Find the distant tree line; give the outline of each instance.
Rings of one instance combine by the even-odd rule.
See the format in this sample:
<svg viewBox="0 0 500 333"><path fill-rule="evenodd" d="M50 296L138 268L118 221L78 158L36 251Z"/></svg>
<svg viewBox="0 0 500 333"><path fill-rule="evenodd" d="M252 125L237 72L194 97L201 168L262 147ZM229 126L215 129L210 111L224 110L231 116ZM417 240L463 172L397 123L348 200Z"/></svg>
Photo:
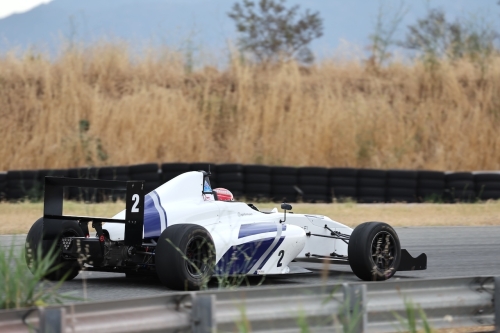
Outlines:
<svg viewBox="0 0 500 333"><path fill-rule="evenodd" d="M428 60L436 60L444 57L455 60L465 57L475 61L480 61L497 52L496 43L499 38L499 33L490 25L479 19L473 20L458 18L451 22L447 20L445 12L441 9L429 9L426 16L409 26L404 40L395 40L394 36L407 11L401 2L401 6L391 19L380 10L373 33L370 37L372 42L370 61L376 65L380 65L390 58L389 48L395 46L414 51ZM323 35L323 21L318 12L311 12L307 10L300 12L298 5L287 8L284 0L261 0L257 1L243 0L235 3L228 15L235 22L237 30L240 36L238 42L241 51L249 55L258 62L263 63L294 59L304 63L311 63L315 57L309 47L311 42Z"/></svg>
<svg viewBox="0 0 500 333"><path fill-rule="evenodd" d="M261 0L257 3L249 0L245 0L234 4L232 11L227 15L235 21L237 30L240 34L239 45L242 51L251 53L259 62L269 62L282 59L287 60L294 58L305 63L312 62L314 58L309 46L312 41L323 35L323 22L318 12L312 13L308 10L299 15L299 5L289 8L285 7L285 0Z"/></svg>

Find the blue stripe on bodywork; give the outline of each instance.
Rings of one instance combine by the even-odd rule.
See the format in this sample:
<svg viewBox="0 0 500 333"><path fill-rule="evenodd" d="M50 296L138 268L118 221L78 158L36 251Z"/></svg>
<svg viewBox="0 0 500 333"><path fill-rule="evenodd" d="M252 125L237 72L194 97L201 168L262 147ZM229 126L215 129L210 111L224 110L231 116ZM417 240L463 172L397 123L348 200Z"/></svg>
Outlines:
<svg viewBox="0 0 500 333"><path fill-rule="evenodd" d="M153 193L156 197L158 201L159 205L159 207L156 207L160 214L163 214L164 219L165 223L165 229L168 226L167 219L166 211L165 211L161 202L160 196L158 195L156 191L152 191L151 193ZM161 234L161 229L160 232Z"/></svg>
<svg viewBox="0 0 500 333"><path fill-rule="evenodd" d="M267 238L245 243L240 245L236 245L229 248L216 265L215 270L215 274L220 275L247 274L249 271L261 257L270 247L275 239L274 237L270 238Z"/></svg>
<svg viewBox="0 0 500 333"><path fill-rule="evenodd" d="M263 233L272 232L276 232L278 231L276 223L252 223L250 224L242 224L240 227L238 238L248 237L249 236ZM282 230L286 230L286 225L282 224Z"/></svg>
<svg viewBox="0 0 500 333"><path fill-rule="evenodd" d="M276 245L272 250L261 264L258 269L262 269L270 258L280 246L283 242L285 238L284 236L280 238L280 239ZM254 272L254 274L257 274L257 272Z"/></svg>
<svg viewBox="0 0 500 333"><path fill-rule="evenodd" d="M145 196L144 211L144 238L160 237L161 232L161 221L158 209L155 205L150 193Z"/></svg>
<svg viewBox="0 0 500 333"><path fill-rule="evenodd" d="M164 221L165 227L167 227L167 216L165 211L163 207L159 196L156 191L152 191L145 196L144 215L144 238L151 238L160 237L162 230L162 218Z"/></svg>

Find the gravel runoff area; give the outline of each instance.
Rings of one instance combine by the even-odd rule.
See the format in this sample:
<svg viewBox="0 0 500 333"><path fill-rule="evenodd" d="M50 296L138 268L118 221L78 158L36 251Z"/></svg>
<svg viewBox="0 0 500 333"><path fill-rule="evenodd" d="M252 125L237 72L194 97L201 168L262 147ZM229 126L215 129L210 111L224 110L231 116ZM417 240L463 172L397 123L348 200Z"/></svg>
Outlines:
<svg viewBox="0 0 500 333"><path fill-rule="evenodd" d="M352 227L366 221L384 221L395 227L424 226L491 226L500 225L500 201L493 201L484 203L458 204L362 204L352 203L310 204L300 203L292 204L293 212L325 215L337 221ZM14 203L0 202L0 234L23 234L27 233L32 224L43 214L43 203L34 203L26 202ZM64 214L75 215L110 217L125 208L125 202L90 204L67 201L64 205ZM279 204L271 203L255 203L262 210L270 210L275 207L279 208Z"/></svg>

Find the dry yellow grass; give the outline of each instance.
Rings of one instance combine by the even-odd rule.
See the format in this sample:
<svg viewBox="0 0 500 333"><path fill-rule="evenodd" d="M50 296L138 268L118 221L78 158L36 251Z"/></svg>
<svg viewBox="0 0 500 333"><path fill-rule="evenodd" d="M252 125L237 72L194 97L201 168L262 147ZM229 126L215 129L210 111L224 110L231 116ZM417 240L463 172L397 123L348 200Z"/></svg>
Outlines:
<svg viewBox="0 0 500 333"><path fill-rule="evenodd" d="M490 202L482 204L358 204L354 203L336 204L292 204L294 212L325 215L337 221L352 227L367 221L384 221L396 227L417 226L479 226L500 225L500 202ZM276 205L271 204L257 205L262 209L276 207Z"/></svg>
<svg viewBox="0 0 500 333"><path fill-rule="evenodd" d="M500 225L500 202L489 202L478 204L416 204L412 205L402 204L359 204L353 203L331 204L293 204L293 211L298 213L321 214L352 227L366 221L385 221L396 227L417 226L481 226ZM0 234L10 234L27 233L32 224L43 214L43 203L11 203L1 202L0 207ZM64 207L64 213L71 215L99 216L110 217L125 208L124 202L112 203L86 204L67 201ZM257 204L261 210L269 210L280 205L269 203Z"/></svg>
<svg viewBox="0 0 500 333"><path fill-rule="evenodd" d="M134 59L124 46L103 44L89 49L67 51L53 61L27 54L22 57L4 56L0 58L0 170L36 168L62 168L89 165L114 165L146 162L197 161L256 163L279 165L307 165L454 170L500 169L500 138L497 134L500 123L500 57L491 58L485 71L470 61L444 61L432 71L425 63L395 64L378 70L356 61L326 61L304 69L294 62L266 69L234 61L225 69L206 68L187 72L181 56L158 49ZM91 128L86 132L79 132L80 120L88 120Z"/></svg>

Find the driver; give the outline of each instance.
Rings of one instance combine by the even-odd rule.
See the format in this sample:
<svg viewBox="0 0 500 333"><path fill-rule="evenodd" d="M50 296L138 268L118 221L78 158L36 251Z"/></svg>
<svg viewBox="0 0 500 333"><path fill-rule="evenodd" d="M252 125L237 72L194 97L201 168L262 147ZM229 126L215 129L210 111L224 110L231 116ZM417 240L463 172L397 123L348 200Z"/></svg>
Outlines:
<svg viewBox="0 0 500 333"><path fill-rule="evenodd" d="M234 198L232 193L228 190L224 188L216 188L212 190L217 194L217 200L222 201L234 201Z"/></svg>

